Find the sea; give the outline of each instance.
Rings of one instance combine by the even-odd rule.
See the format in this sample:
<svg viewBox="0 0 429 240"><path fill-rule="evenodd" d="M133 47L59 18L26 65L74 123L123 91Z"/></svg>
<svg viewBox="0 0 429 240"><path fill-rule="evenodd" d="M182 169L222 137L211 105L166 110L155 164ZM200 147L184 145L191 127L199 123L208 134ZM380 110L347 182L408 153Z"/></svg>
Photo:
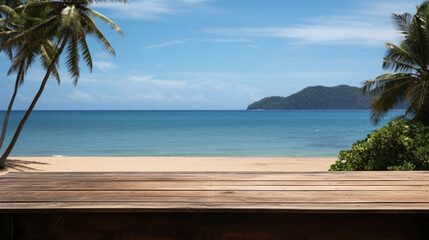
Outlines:
<svg viewBox="0 0 429 240"><path fill-rule="evenodd" d="M404 110L393 110L376 126L370 123L370 110L301 110L267 111L227 110L229 111L34 111L29 118L13 151L11 156L178 156L201 157L337 157L340 150L348 149L356 141L364 138L374 130L379 128L395 117L404 114ZM24 111L14 111L12 113L5 143L1 150L5 149ZM6 111L0 111L1 124Z"/></svg>

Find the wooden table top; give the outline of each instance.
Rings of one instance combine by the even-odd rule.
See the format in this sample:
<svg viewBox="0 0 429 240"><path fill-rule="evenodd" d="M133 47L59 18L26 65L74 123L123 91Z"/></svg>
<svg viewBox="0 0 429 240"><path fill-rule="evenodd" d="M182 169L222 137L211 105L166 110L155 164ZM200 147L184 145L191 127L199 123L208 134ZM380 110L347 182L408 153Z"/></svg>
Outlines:
<svg viewBox="0 0 429 240"><path fill-rule="evenodd" d="M416 172L120 172L89 172L9 173L0 177L0 213L42 211L91 212L142 212L207 211L268 212L272 211L281 212L369 212L392 213L429 213L429 172L424 171Z"/></svg>

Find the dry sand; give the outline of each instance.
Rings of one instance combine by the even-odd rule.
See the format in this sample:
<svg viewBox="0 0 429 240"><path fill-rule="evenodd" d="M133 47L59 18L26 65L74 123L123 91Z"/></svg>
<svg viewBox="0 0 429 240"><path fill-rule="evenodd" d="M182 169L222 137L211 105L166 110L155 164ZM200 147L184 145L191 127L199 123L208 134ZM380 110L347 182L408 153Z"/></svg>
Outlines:
<svg viewBox="0 0 429 240"><path fill-rule="evenodd" d="M105 171L326 171L337 160L334 158L246 158L224 157L12 157L8 162L8 167L7 171L24 171L29 172L33 171L50 172L82 172ZM4 170L1 174L6 174Z"/></svg>

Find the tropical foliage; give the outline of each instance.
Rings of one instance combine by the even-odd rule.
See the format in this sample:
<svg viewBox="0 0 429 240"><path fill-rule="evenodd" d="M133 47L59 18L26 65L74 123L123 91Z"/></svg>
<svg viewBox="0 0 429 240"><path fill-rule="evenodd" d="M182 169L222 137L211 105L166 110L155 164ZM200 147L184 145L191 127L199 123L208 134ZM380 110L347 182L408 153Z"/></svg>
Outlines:
<svg viewBox="0 0 429 240"><path fill-rule="evenodd" d="M391 43L386 44L388 49L383 62L383 68L387 70L393 70L393 73L386 73L379 76L373 80L366 81L363 88L364 93L368 93L374 97L371 103L372 111L371 119L376 124L380 119L398 103L406 101L410 103L406 113L412 119L420 121L425 125L429 125L429 25L429 3L427 0L417 8L417 12L414 16L408 13L396 13L392 15L397 28L404 37L404 40L398 45Z"/></svg>
<svg viewBox="0 0 429 240"><path fill-rule="evenodd" d="M368 135L366 139L358 141L353 144L351 148L340 152L336 163L331 166L330 170L337 171L374 170L429 170L429 126L425 126L419 122L411 120L393 121Z"/></svg>
<svg viewBox="0 0 429 240"><path fill-rule="evenodd" d="M3 144L7 129L8 121L13 104L18 91L18 87L24 83L24 78L29 68L37 56L39 56L42 64L46 69L51 62L52 57L56 51L55 46L51 43L49 39L42 37L35 33L26 37L25 41L21 41L19 45L4 47L0 48L0 50L4 50L10 58L12 65L8 71L8 75L12 74L16 74L15 86L4 120L0 140L0 149ZM4 12L4 16L2 19L2 29L0 37L0 46L4 45L3 43L14 37L19 33L35 24L46 16L45 12L41 11L32 11L31 14L28 10L26 14L22 13L23 8L21 7L22 3L21 1L9 1L9 5L4 5L0 6L0 12ZM60 80L59 75L55 66L53 72L59 83Z"/></svg>
<svg viewBox="0 0 429 240"><path fill-rule="evenodd" d="M79 61L82 56L86 65L92 70L92 57L86 40L86 36L92 36L101 44L108 53L115 55L114 49L98 27L94 19L98 19L110 26L114 30L122 34L121 29L112 21L89 7L89 5L99 1L95 0L84 0L40 1L34 0L19 4L13 1L2 0L0 10L2 14L0 30L1 40L1 50L8 52L12 62L10 73L15 72L19 75L18 85L23 82L25 73L36 57L40 57L41 62L47 70L38 91L21 121L9 145L0 159L0 168L5 166L5 162L12 150L26 121L34 108L44 89L51 74L55 75L58 81L59 77L56 68L62 53L66 52L66 65L69 73L76 85L80 75ZM111 0L118 2L126 2L126 0Z"/></svg>

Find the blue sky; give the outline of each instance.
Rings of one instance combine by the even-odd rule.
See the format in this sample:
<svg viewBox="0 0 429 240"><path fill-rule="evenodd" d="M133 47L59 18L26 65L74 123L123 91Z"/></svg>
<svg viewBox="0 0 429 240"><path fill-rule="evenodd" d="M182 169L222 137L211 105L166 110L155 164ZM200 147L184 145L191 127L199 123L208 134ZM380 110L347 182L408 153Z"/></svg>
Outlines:
<svg viewBox="0 0 429 240"><path fill-rule="evenodd" d="M252 102L268 96L286 96L307 87L316 85L333 86L341 84L360 86L363 81L371 79L384 72L381 68L382 61L385 51L384 43L389 42L399 43L401 37L395 29L391 17L392 12L415 12L415 6L423 1L410 0L390 1L380 0L308 0L304 1L275 0L130 0L130 4L100 4L93 8L115 21L124 30L124 37L113 32L106 26L101 27L116 50L116 58L107 55L94 41L90 41L94 63L92 74L82 64L80 81L76 87L72 84L62 61L60 68L62 79L60 86L51 78L36 108L40 110L71 110L110 109L114 110L191 109L244 109ZM38 88L45 71L35 63L19 92L14 109L26 109ZM4 55L0 55L0 109L6 109L12 92L14 76L5 77L10 62Z"/></svg>

